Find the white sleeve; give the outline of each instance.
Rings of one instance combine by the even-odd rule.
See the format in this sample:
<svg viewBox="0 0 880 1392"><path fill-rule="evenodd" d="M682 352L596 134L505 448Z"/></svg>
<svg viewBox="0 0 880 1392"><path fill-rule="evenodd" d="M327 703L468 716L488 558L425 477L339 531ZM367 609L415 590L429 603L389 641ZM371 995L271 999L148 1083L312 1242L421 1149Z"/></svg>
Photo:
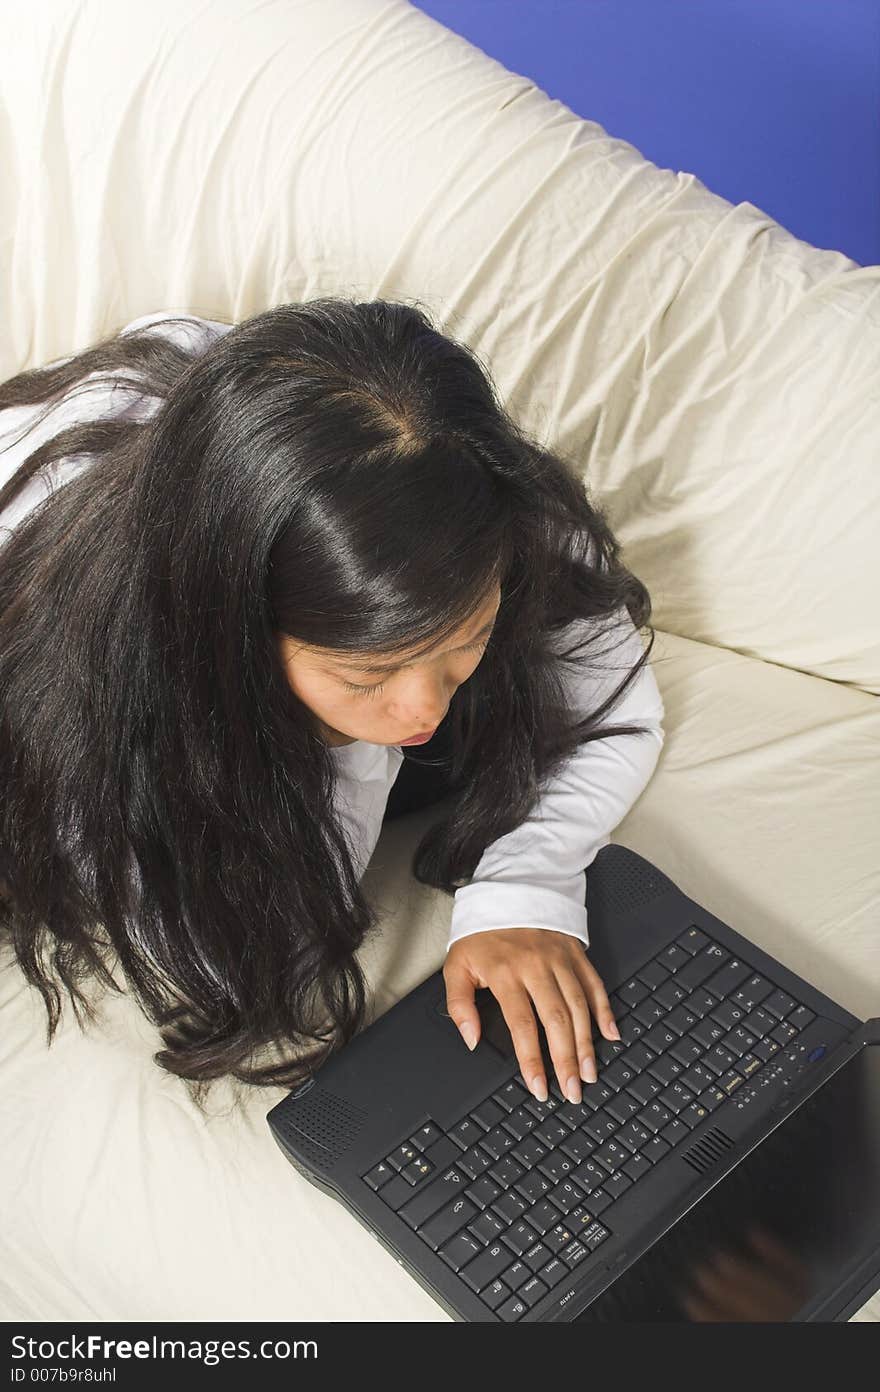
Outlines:
<svg viewBox="0 0 880 1392"><path fill-rule="evenodd" d="M471 879L455 891L448 947L461 938L488 929L524 926L554 929L576 937L589 946L585 872L645 788L656 767L664 739L664 708L651 665L646 664L619 702L602 716L602 724L636 724L650 728L649 734L611 736L590 741L572 753L542 794L523 824L488 845ZM625 607L617 615L618 624L600 639L601 654L589 660L592 669L587 676L568 664L563 667L566 694L580 714L587 715L614 691L645 649ZM569 647L574 636L582 634L588 621L579 620L565 628L560 638ZM621 641L621 625L628 636ZM606 670L596 671L597 662Z"/></svg>

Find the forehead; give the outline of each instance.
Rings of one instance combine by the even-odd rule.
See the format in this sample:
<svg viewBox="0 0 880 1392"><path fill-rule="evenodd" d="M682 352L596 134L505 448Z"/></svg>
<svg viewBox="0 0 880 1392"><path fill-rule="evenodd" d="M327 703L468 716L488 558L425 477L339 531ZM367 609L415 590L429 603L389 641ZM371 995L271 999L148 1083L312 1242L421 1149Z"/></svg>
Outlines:
<svg viewBox="0 0 880 1392"><path fill-rule="evenodd" d="M435 650L452 652L469 643L477 641L494 622L499 601L499 591L497 585L490 596L468 620L460 625L443 643L422 644L422 650L384 656L374 652L361 654L341 653L337 650L317 648L309 649L321 665L374 675L398 670L409 663L430 654Z"/></svg>

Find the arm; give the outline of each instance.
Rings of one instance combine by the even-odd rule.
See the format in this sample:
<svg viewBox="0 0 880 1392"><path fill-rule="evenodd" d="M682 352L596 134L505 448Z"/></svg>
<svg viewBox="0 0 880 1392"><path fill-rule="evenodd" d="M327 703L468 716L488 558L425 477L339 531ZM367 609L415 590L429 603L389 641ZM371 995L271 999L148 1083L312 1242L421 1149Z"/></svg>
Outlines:
<svg viewBox="0 0 880 1392"><path fill-rule="evenodd" d="M651 734L615 736L592 741L575 751L546 789L525 822L487 847L470 881L455 891L448 949L456 940L487 929L526 926L552 929L575 936L588 946L585 871L646 787L656 767L664 739L664 708L652 669L647 664L619 703L602 718L605 725L631 723L650 727ZM622 643L618 629L602 641L602 662L608 664L608 673L581 675L572 668L566 669L566 687L572 704L585 715L622 681L627 666L633 666L643 651L643 643L624 608L619 621L629 633ZM560 634L560 648L567 646L583 620Z"/></svg>

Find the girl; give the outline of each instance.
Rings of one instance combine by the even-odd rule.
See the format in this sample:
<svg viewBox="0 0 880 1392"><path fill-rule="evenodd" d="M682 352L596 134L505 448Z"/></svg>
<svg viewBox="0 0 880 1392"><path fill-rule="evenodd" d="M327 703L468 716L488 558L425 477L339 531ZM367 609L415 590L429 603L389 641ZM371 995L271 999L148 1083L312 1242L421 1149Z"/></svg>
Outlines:
<svg viewBox="0 0 880 1392"><path fill-rule="evenodd" d="M141 1008L162 1032L157 1064L189 1082L196 1101L211 1079L229 1074L251 1084L294 1087L365 1024L365 979L354 952L379 924L359 885L384 818L454 790L454 805L423 837L413 859L416 879L455 895L444 971L448 1012L472 1048L481 1030L474 989L487 986L499 1000L527 1087L547 1100L536 1009L563 1094L581 1102L581 1081L596 1081L592 1017L607 1038L618 1038L604 985L589 961L584 871L651 778L663 740L663 706L639 636L652 611L647 589L619 560L620 543L570 467L518 429L472 351L439 333L418 305L321 299L277 306L236 325L185 315L146 315L81 353L14 377L0 388L0 930L10 936L20 967L45 1000L51 1045L65 989L79 1024L95 1015L80 986L86 976L121 991L105 955L113 953ZM434 780L414 788L417 752L433 764Z"/></svg>

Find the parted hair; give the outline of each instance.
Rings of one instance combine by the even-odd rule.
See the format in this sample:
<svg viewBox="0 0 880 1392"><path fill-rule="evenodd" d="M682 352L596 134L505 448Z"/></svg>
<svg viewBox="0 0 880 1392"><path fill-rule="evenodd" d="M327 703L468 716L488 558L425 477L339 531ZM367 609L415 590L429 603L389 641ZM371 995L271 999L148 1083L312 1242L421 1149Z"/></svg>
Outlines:
<svg viewBox="0 0 880 1392"><path fill-rule="evenodd" d="M45 1003L51 1045L66 992L79 1025L96 1017L82 983L132 992L164 1042L155 1063L186 1081L199 1106L210 1080L229 1075L251 1084L294 1087L365 1025L366 982L355 952L380 923L362 890L333 801L334 763L313 714L289 686L278 635L348 654L429 651L475 615L494 581L501 585L501 606L489 647L449 704L454 804L423 834L413 858L414 877L451 894L472 875L487 845L525 821L546 779L586 740L643 732L640 726L602 723L651 653L649 591L625 565L606 515L569 461L534 442L512 418L475 351L438 331L420 303L325 298L270 307L195 351L146 326L108 337L65 361L22 372L0 386L0 408L44 402L46 411L90 382L125 383L157 400L152 415L72 423L34 449L0 491L1 511L37 472L73 455L89 455L88 465L37 503L0 549L0 931ZM607 656L614 616L623 607L650 639L642 657L587 717L570 710L562 687L564 666ZM559 650L559 630L579 619L591 620L579 645Z"/></svg>

